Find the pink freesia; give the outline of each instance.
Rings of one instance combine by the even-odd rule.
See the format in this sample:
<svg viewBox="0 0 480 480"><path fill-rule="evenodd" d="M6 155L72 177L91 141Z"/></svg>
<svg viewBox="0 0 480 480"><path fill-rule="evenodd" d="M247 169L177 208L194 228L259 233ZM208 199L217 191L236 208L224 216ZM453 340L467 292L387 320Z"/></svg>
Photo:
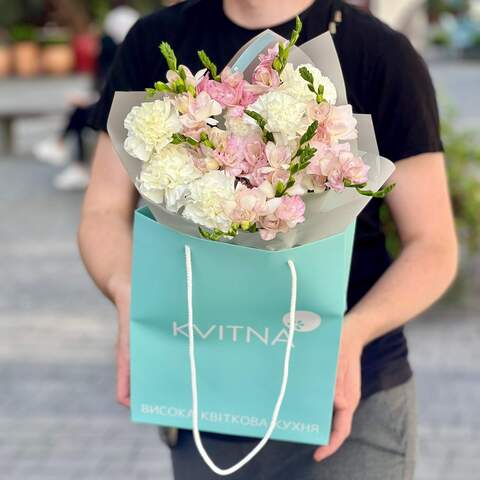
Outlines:
<svg viewBox="0 0 480 480"><path fill-rule="evenodd" d="M310 190L316 191L322 191L327 187L339 192L344 191L344 179L352 177L356 179L365 177L368 167L365 171L363 162L359 158L354 156L350 149L350 144L346 143L338 144L332 146L315 140L310 143L317 151L306 171L308 177L304 179L305 187Z"/></svg>
<svg viewBox="0 0 480 480"><path fill-rule="evenodd" d="M327 117L323 127L330 138L334 142L353 140L357 138L357 121L353 115L352 106L350 105L346 105L342 106L332 106Z"/></svg>
<svg viewBox="0 0 480 480"><path fill-rule="evenodd" d="M202 80L207 70L203 69L199 71L194 75L192 73L189 68L184 65L180 65L179 68L183 68L186 75L186 79L185 84L190 87L196 88L197 86ZM166 74L167 84L171 87L181 78L176 71L168 70Z"/></svg>
<svg viewBox="0 0 480 480"><path fill-rule="evenodd" d="M244 143L242 139L234 135L229 135L227 138L225 143L220 148L216 147L213 154L219 163L229 175L236 177L240 176L246 171L248 171L248 164L244 158Z"/></svg>
<svg viewBox="0 0 480 480"><path fill-rule="evenodd" d="M270 89L278 87L280 84L280 78L278 72L274 70L271 64L259 64L255 69L252 76L252 82L254 85L262 87L261 89L264 93Z"/></svg>
<svg viewBox="0 0 480 480"><path fill-rule="evenodd" d="M243 87L242 98L241 96L240 105L243 107L247 107L252 104L258 99L259 94L260 93L255 90L254 85L252 85L245 81Z"/></svg>
<svg viewBox="0 0 480 480"><path fill-rule="evenodd" d="M328 187L337 192L342 192L344 189L344 174L341 166L338 162L329 172L328 176L328 180L326 184Z"/></svg>
<svg viewBox="0 0 480 480"><path fill-rule="evenodd" d="M361 157L355 155L351 152L345 152L340 153L339 157L339 161L341 165L344 178L348 179L351 183L356 184L360 184L368 182L368 172L370 168L369 166L365 164Z"/></svg>
<svg viewBox="0 0 480 480"><path fill-rule="evenodd" d="M227 84L223 84L223 83L212 80L207 80L206 82L202 82L197 90L201 92L203 91L207 93L220 104L224 107L230 107L234 106L239 105L242 94L241 87L236 89Z"/></svg>
<svg viewBox="0 0 480 480"><path fill-rule="evenodd" d="M305 205L301 197L297 195L298 196L286 196L282 197L282 202L278 208L276 212L277 217L289 227L290 229L295 227L299 223L303 223L305 220L304 216L305 210Z"/></svg>
<svg viewBox="0 0 480 480"><path fill-rule="evenodd" d="M266 180L266 174L261 170L268 165L265 152L265 145L259 135L253 135L248 137L244 141L245 177L253 187L258 187Z"/></svg>
<svg viewBox="0 0 480 480"><path fill-rule="evenodd" d="M307 105L306 111L309 122L316 120L321 124L326 121L330 113L332 107L329 103L325 101L318 104L316 100L311 100Z"/></svg>
<svg viewBox="0 0 480 480"><path fill-rule="evenodd" d="M224 107L244 107L250 105L259 97L249 83L245 81L241 72L234 72L228 66L221 72L220 81L210 80L207 74L197 85L197 93L206 92L214 99Z"/></svg>
<svg viewBox="0 0 480 480"><path fill-rule="evenodd" d="M279 50L279 46L277 42L272 48L267 49L267 52L265 53L260 54L258 58L260 64L268 64L272 65L275 58L278 54Z"/></svg>
<svg viewBox="0 0 480 480"><path fill-rule="evenodd" d="M180 120L186 129L192 130L196 130L207 125L215 125L219 122L212 117L222 114L222 106L205 92L201 92L195 97L189 94L181 97L182 109L186 108L186 112L180 116Z"/></svg>
<svg viewBox="0 0 480 480"><path fill-rule="evenodd" d="M227 110L226 114L226 118L242 118L244 114L244 108L241 106L235 106L233 107L229 107Z"/></svg>
<svg viewBox="0 0 480 480"><path fill-rule="evenodd" d="M272 142L268 142L265 148L265 150L267 165L259 168L259 173L263 174L269 181L272 185L276 185L279 182L285 183L289 177L289 170L291 159L291 154L288 148L284 146L278 145Z"/></svg>
<svg viewBox="0 0 480 480"><path fill-rule="evenodd" d="M236 205L230 216L232 222L240 224L244 229L257 222L260 216L265 213L267 198L265 193L260 189L256 188L250 189L244 186L237 187L235 194L235 199Z"/></svg>
<svg viewBox="0 0 480 480"><path fill-rule="evenodd" d="M245 158L247 162L253 169L261 166L265 166L267 162L266 159L265 149L265 145L262 140L260 136L255 135L246 138L244 142L245 146L244 148Z"/></svg>
<svg viewBox="0 0 480 480"><path fill-rule="evenodd" d="M259 219L259 232L262 239L267 241L275 238L278 233L285 233L298 224L304 222L305 205L300 196L286 196L279 198L273 198L267 202L267 214Z"/></svg>
<svg viewBox="0 0 480 480"><path fill-rule="evenodd" d="M276 144L272 142L268 142L265 151L268 163L273 170L281 169L285 170L289 168L291 161L291 154L288 148L284 146Z"/></svg>

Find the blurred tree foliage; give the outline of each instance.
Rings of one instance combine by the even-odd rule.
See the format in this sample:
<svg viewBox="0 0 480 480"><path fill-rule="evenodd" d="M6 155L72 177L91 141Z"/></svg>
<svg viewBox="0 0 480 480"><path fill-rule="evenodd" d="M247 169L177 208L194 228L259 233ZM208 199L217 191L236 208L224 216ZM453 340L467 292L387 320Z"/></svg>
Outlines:
<svg viewBox="0 0 480 480"><path fill-rule="evenodd" d="M469 0L427 0L427 7L429 15L433 19L438 19L442 14L447 13L451 13L455 15L463 14L467 12L469 8Z"/></svg>
<svg viewBox="0 0 480 480"><path fill-rule="evenodd" d="M477 132L459 129L456 125L457 116L451 107L443 114L442 129L442 135L445 151L447 170L452 201L458 233L462 242L472 254L480 250L480 144ZM381 212L381 218L387 238L387 245L390 252L393 256L398 255L401 247L395 226L387 207L385 205Z"/></svg>

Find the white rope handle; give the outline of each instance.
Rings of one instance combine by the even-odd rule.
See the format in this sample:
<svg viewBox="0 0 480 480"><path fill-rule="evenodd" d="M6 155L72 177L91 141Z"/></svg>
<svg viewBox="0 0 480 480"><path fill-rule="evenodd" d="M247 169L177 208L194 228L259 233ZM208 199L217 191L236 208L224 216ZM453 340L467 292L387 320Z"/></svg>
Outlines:
<svg viewBox="0 0 480 480"><path fill-rule="evenodd" d="M289 367L295 329L295 318L297 294L297 275L295 266L292 260L288 260L291 276L291 292L289 333L286 348L283 371L283 376L279 395L275 405L270 424L264 436L258 444L244 458L234 465L224 469L217 466L210 457L204 448L199 430L198 419L199 415L198 408L198 397L193 322L192 279L191 250L189 246L185 246L187 286L188 316L189 348L190 367L191 371L192 397L192 410L193 432L194 441L199 453L204 461L215 474L222 476L226 476L234 473L240 469L256 456L266 444L270 438L276 426L279 414L284 398L288 381Z"/></svg>

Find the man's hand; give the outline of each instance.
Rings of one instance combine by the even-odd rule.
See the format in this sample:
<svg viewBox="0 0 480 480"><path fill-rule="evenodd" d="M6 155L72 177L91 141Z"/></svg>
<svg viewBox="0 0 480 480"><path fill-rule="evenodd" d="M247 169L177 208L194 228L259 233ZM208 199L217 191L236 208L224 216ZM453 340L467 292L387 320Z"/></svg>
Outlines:
<svg viewBox="0 0 480 480"><path fill-rule="evenodd" d="M352 425L353 415L359 403L361 394L361 355L363 348L363 341L355 327L355 320L346 316L340 346L338 368L334 404L334 413L332 431L329 444L318 448L314 454L314 460L319 462L333 454L337 451L350 434Z"/></svg>
<svg viewBox="0 0 480 480"><path fill-rule="evenodd" d="M130 285L125 284L117 289L114 299L117 310L118 320L118 333L116 349L117 379L117 402L126 407L130 407L130 345L129 347L130 335L129 325L130 317Z"/></svg>

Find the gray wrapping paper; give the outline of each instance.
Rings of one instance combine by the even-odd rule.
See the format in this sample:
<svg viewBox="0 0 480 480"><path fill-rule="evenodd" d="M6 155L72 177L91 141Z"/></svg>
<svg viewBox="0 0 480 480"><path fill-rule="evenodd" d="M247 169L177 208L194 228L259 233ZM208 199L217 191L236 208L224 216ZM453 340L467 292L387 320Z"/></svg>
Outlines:
<svg viewBox="0 0 480 480"><path fill-rule="evenodd" d="M305 221L287 233L281 233L272 241L263 241L257 233L241 233L233 239L224 241L253 248L268 250L281 250L317 241L344 231L355 219L369 202L371 198L360 195L353 189L346 189L342 194L331 190L321 193L309 193L302 197L306 206ZM335 84L337 92L337 105L347 105L347 100L345 84L339 60L331 35L327 32L298 47L292 49L288 61L295 66L307 63L314 65ZM107 128L114 147L132 182L136 184L143 162L129 155L123 147L127 134L124 124L125 118L133 107L151 99L146 98L145 92L116 92L114 98L109 116ZM393 163L379 154L371 115L357 115L358 129L358 139L351 142L352 150L362 154L365 162L370 168L367 188L373 191L378 191L392 174L395 168ZM270 48L279 41L287 41L270 30L266 30L246 44L235 56L229 64L231 68L244 71L246 78L249 78L258 61L258 54ZM157 221L187 235L200 236L198 226L180 215L169 212L164 207L143 198Z"/></svg>

